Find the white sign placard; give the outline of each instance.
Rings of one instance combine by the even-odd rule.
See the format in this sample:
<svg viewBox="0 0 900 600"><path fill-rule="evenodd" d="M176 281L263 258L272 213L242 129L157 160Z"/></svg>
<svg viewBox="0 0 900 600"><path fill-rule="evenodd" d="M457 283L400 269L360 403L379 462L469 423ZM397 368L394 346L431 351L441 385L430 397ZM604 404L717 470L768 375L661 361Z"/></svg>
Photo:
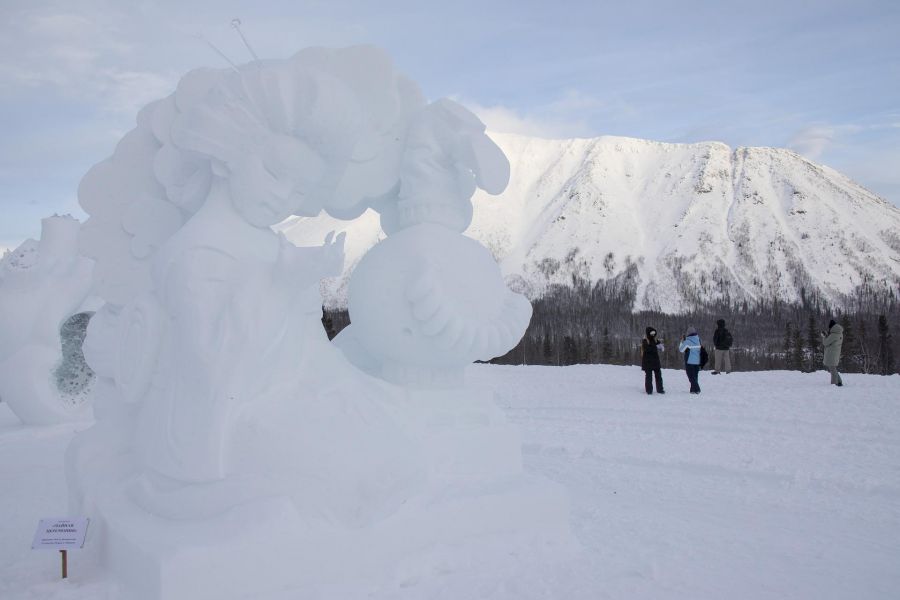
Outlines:
<svg viewBox="0 0 900 600"><path fill-rule="evenodd" d="M90 518L79 517L81 518L49 518L40 520L32 545L32 549L49 549L58 550L79 549L83 547L86 533L89 524Z"/></svg>

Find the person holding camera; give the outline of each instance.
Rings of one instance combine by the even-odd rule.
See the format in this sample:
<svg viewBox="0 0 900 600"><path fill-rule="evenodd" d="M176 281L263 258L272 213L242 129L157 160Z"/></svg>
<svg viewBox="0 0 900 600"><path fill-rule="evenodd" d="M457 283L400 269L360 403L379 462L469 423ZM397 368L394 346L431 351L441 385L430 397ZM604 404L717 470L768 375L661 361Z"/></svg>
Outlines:
<svg viewBox="0 0 900 600"><path fill-rule="evenodd" d="M679 351L685 354L685 370L690 383L690 394L698 394L701 392L699 384L699 372L701 368L701 352L702 344L698 333L695 327L689 326L679 345Z"/></svg>
<svg viewBox="0 0 900 600"><path fill-rule="evenodd" d="M647 327L645 332L646 334L641 343L641 367L645 374L645 390L648 395L653 394L653 377L655 377L656 390L658 394L664 394L661 366L660 353L664 351L664 347L663 342L657 339L657 333L655 329L651 327Z"/></svg>

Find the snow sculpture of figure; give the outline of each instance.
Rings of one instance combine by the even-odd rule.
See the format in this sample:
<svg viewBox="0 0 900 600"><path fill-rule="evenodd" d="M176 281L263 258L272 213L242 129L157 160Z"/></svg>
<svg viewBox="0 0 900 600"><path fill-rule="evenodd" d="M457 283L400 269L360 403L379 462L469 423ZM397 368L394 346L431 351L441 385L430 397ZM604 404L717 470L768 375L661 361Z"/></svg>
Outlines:
<svg viewBox="0 0 900 600"><path fill-rule="evenodd" d="M272 431L259 456L252 442L235 451L235 440L255 435L249 423L269 410L272 421L302 432L303 403L291 398L354 397L370 401L355 414L381 424L354 433L348 447L379 446L365 454L375 460L393 456L391 469L358 462L336 476L348 487L415 478L415 460L396 457L405 436L377 409L378 401L351 380L338 387L330 381L343 358L327 341L319 321L319 279L341 271L343 235L329 236L322 248L296 248L270 228L292 214L317 214L323 207L352 216L366 196L378 197L393 186L383 175L358 182L361 171L398 160L380 149L385 140L396 147L392 131L402 113L403 83L382 54L352 48L342 53L308 50L289 60L248 65L235 72L195 71L184 78L174 96L144 109L137 129L126 137L111 160L96 166L81 185L81 200L91 215L86 227L84 248L100 265L96 288L109 300L89 332L87 351L105 383L101 409L133 420L133 449L143 471L140 490L132 495L157 511L199 510L180 501L161 506L161 491L174 482L212 482L244 479L246 488L259 487L263 473L286 480L317 476L334 463L296 455L301 445ZM367 68L375 103L366 109L358 91L340 78L350 68ZM108 195L134 185L135 171L155 178L150 193L131 194L132 203ZM276 475L261 456L271 454L278 441L292 465ZM369 509L348 502L348 509L337 518L355 519ZM115 400L134 405L131 410L115 409ZM111 248L124 231L131 239ZM124 271L143 271L139 279Z"/></svg>
<svg viewBox="0 0 900 600"><path fill-rule="evenodd" d="M489 251L477 242L460 234L472 221L471 198L477 186L494 195L503 191L508 183L510 165L502 152L484 133L485 127L470 111L447 99L434 102L418 113L411 124L400 169L399 198L394 202L380 204L382 228L390 236L370 251L355 269L349 288L351 327L340 336L353 339L364 350L365 358L357 361L376 373L395 383L428 387L455 387L461 385L464 367L477 359L487 360L510 350L523 335L533 312L528 299L507 289L499 268Z"/></svg>
<svg viewBox="0 0 900 600"><path fill-rule="evenodd" d="M449 100L426 104L416 86L396 72L383 52L362 46L343 50L307 49L284 61L259 61L227 71L198 70L186 75L173 95L145 108L112 157L92 169L81 184L79 198L90 217L82 232L82 251L97 261L93 290L107 302L91 321L84 352L97 374L96 427L76 438L67 456L73 509L102 517L108 567L137 594L150 598L190 592L196 598L243 597L299 585L316 597L315 583L339 581L347 569L374 582L422 550L513 531L543 542L567 539L566 513L557 490L528 480L522 473L519 439L485 391L402 389L389 381L428 388L458 386L465 363L504 352L518 341L530 317L530 304L507 291L488 251L460 234L469 224L474 186L500 192L507 182L509 165L472 114ZM356 347L379 380L353 367L320 327L318 280L341 269L343 235L329 235L322 247L296 248L270 228L290 215L328 214L352 220L370 206L380 212L388 237L362 265L352 305ZM196 591L196 571L216 564L217 580ZM503 481L489 499L480 490L493 481ZM471 547L493 555L496 546L474 542Z"/></svg>
<svg viewBox="0 0 900 600"><path fill-rule="evenodd" d="M79 222L70 216L53 216L42 220L42 233L40 243L30 239L5 256L0 265L0 391L0 397L24 423L31 425L46 425L76 420L87 420L90 415L89 393L93 375L80 354L79 334L83 334L83 324L90 316L84 315L70 320L88 298L92 261L78 256L77 245Z"/></svg>
<svg viewBox="0 0 900 600"><path fill-rule="evenodd" d="M150 371L153 355L159 354L162 381L151 387L138 421L138 449L145 462L156 471L182 481L209 481L224 478L228 419L245 403L284 383L278 379L299 370L307 341L316 333L306 329L321 304L317 292L319 279L332 274L342 265L342 236L318 250L297 248L272 232L269 227L298 212L318 212L321 206L311 206L312 191L322 180L326 162L292 132L307 119L316 119L295 104L284 106L280 114L287 120L276 130L266 122L265 102L275 107L293 82L291 65L276 65L240 74L213 91L220 104L201 103L174 120L169 133L179 150L210 158L212 171L206 200L188 222L161 247L150 270L155 294L141 298L135 310L161 311L163 327L173 331L152 347L150 360L135 358L139 370ZM261 75L271 83L260 92L250 83ZM244 100L251 91L262 95L256 102ZM131 394L142 398L145 385L138 385ZM228 118L238 110L247 123ZM145 374L136 379L149 382Z"/></svg>

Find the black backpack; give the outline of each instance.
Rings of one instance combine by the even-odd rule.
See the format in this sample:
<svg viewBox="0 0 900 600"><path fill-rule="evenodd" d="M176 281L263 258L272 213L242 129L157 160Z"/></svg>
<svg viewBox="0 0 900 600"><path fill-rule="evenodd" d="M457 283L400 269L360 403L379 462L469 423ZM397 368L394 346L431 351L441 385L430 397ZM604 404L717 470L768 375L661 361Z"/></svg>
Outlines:
<svg viewBox="0 0 900 600"><path fill-rule="evenodd" d="M700 350L700 361L699 368L702 370L708 362L709 356L705 346L701 345ZM686 365L689 357L690 349L691 348L687 348L684 353L685 361Z"/></svg>
<svg viewBox="0 0 900 600"><path fill-rule="evenodd" d="M725 330L722 340L722 344L726 349L730 349L733 343L733 337L729 330Z"/></svg>

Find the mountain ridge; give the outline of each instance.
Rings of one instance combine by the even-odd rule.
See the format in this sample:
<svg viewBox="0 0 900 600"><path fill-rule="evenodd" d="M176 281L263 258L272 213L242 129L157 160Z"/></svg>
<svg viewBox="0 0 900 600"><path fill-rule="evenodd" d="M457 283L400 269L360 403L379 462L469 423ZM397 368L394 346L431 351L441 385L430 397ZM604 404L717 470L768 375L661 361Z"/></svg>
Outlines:
<svg viewBox="0 0 900 600"><path fill-rule="evenodd" d="M483 243L493 253L512 288L536 299L554 285L595 284L616 278L633 287L633 309L680 312L705 303L767 300L798 301L802 295L814 293L835 304L864 282L896 291L900 278L900 210L833 169L815 163L788 149L761 147L732 148L720 142L676 144L616 136L552 140L508 134L490 134L510 159L512 176L508 188L495 198L476 191L473 222L465 233ZM278 227L294 244L317 244L331 228L348 232L347 257L343 276L322 283L327 306L346 307L346 284L355 263L382 236L376 214L368 212L354 222L341 222L328 217L292 218Z"/></svg>

